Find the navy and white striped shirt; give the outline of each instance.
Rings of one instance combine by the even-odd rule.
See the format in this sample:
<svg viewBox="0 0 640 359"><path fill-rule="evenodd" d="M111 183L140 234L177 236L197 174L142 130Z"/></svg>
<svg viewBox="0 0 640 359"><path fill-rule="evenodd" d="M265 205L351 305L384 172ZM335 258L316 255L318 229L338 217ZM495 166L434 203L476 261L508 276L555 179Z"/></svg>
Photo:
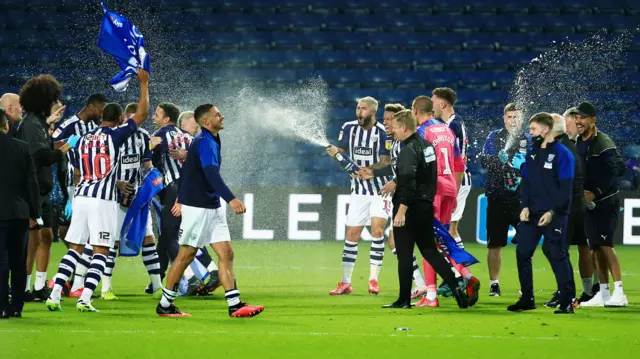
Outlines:
<svg viewBox="0 0 640 359"><path fill-rule="evenodd" d="M157 130L153 135L161 138L162 142L153 149L153 161L154 167L158 168L163 175L165 185L168 185L180 178L181 171L184 161L171 158L168 152L169 150L184 149L188 149L193 139L194 138L174 125L168 125Z"/></svg>
<svg viewBox="0 0 640 359"><path fill-rule="evenodd" d="M149 146L150 136L148 132L142 128L140 128L122 144L119 149L119 162L117 179L121 181L126 181L132 184L135 189L141 184L142 176L142 172L141 170L143 163L152 160ZM117 192L119 202L121 199L121 193Z"/></svg>
<svg viewBox="0 0 640 359"><path fill-rule="evenodd" d="M465 163L465 168L464 175L460 186L471 186L471 175L469 170L467 166L467 151L469 142L468 135L464 122L460 116L455 112L450 118L444 121L449 127L452 131L456 137L456 144L460 151Z"/></svg>
<svg viewBox="0 0 640 359"><path fill-rule="evenodd" d="M372 129L366 130L358 124L357 120L346 122L342 127L339 137L339 147L346 151L347 155L360 167L367 167L375 164L381 161L380 156L389 156L389 151L385 146L387 136L383 124L376 122ZM387 176L383 177L375 177L369 180L355 179L351 178L351 193L363 195L376 195L380 192L382 188L391 178Z"/></svg>
<svg viewBox="0 0 640 359"><path fill-rule="evenodd" d="M99 126L93 121L86 122L79 119L77 115L75 115L60 123L54 131L51 138L51 142L57 142L68 138L74 135L83 136L89 132L95 130ZM74 169L73 165L76 161L76 151L68 151L66 155L67 155L68 164L67 171L66 186L73 186L74 180Z"/></svg>
<svg viewBox="0 0 640 359"><path fill-rule="evenodd" d="M395 177L397 176L396 169L396 167L397 159L403 146L403 141L401 141L393 140L390 153L391 157L391 168Z"/></svg>
<svg viewBox="0 0 640 359"><path fill-rule="evenodd" d="M76 161L73 165L80 170L80 180L75 190L75 196L83 196L112 201L116 200L115 186L117 179L120 155L120 148L138 129L134 120L130 119L124 124L117 127L101 127L88 133L82 137L75 148L76 154Z"/></svg>

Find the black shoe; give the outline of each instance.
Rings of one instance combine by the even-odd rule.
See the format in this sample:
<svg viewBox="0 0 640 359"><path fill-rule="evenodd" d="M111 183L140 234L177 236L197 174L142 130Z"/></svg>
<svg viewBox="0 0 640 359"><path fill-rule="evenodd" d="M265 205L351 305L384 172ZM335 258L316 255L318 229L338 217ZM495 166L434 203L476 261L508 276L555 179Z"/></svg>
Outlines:
<svg viewBox="0 0 640 359"><path fill-rule="evenodd" d="M411 309L412 305L408 302L399 302L397 301L390 304L384 305L383 304L382 308L387 309Z"/></svg>
<svg viewBox="0 0 640 359"><path fill-rule="evenodd" d="M203 286L203 282L195 277L192 277L188 282L187 288L185 294L185 296L196 296Z"/></svg>
<svg viewBox="0 0 640 359"><path fill-rule="evenodd" d="M34 297L33 293L30 291L25 291L24 294L23 298L23 302L27 303L28 302L33 302L35 298Z"/></svg>
<svg viewBox="0 0 640 359"><path fill-rule="evenodd" d="M466 287L463 282L459 282L458 286L453 291L453 295L460 309L465 309L469 307L469 298L466 291Z"/></svg>
<svg viewBox="0 0 640 359"><path fill-rule="evenodd" d="M600 286L598 282L597 284L593 284L592 289L592 296L595 296L598 292L599 294L600 288Z"/></svg>
<svg viewBox="0 0 640 359"><path fill-rule="evenodd" d="M557 308L554 312L554 314L573 314L575 313L572 304L560 304L558 310Z"/></svg>
<svg viewBox="0 0 640 359"><path fill-rule="evenodd" d="M156 309L156 313L158 316L169 317L188 317L192 316L190 314L181 312L173 303L169 307L165 308L158 304Z"/></svg>
<svg viewBox="0 0 640 359"><path fill-rule="evenodd" d="M221 284L219 277L219 271L215 270L217 271L212 271L209 276L209 278L205 286L207 292L210 293L216 290Z"/></svg>
<svg viewBox="0 0 640 359"><path fill-rule="evenodd" d="M23 317L22 316L21 312L15 311L16 312L11 312L9 313L10 317L19 318Z"/></svg>
<svg viewBox="0 0 640 359"><path fill-rule="evenodd" d="M590 300L594 297L593 295L589 295L584 292L583 291L581 295L577 300L577 302L580 303L586 302Z"/></svg>
<svg viewBox="0 0 640 359"><path fill-rule="evenodd" d="M560 293L556 291L551 299L551 300L548 301L544 303L544 306L548 308L557 308L560 304Z"/></svg>
<svg viewBox="0 0 640 359"><path fill-rule="evenodd" d="M501 296L501 291L499 283L495 283L493 284L492 285L491 283L489 296L497 296L497 297Z"/></svg>
<svg viewBox="0 0 640 359"><path fill-rule="evenodd" d="M147 294L152 295L154 293L153 290L152 283L150 283L145 287L144 292Z"/></svg>
<svg viewBox="0 0 640 359"><path fill-rule="evenodd" d="M508 306L507 310L514 312L520 312L528 310L532 310L536 309L535 301L533 298L529 299L525 299L521 297L515 304Z"/></svg>
<svg viewBox="0 0 640 359"><path fill-rule="evenodd" d="M33 291L33 301L38 302L44 302L48 299L51 294L51 289L46 286L42 288L42 289Z"/></svg>
<svg viewBox="0 0 640 359"><path fill-rule="evenodd" d="M0 319L9 319L10 317L9 312L8 312L4 310L0 311Z"/></svg>

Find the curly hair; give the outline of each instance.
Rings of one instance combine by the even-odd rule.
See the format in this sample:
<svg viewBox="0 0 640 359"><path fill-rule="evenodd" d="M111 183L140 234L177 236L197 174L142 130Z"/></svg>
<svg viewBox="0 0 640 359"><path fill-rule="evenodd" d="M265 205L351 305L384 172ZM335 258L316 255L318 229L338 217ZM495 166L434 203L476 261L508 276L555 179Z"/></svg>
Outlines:
<svg viewBox="0 0 640 359"><path fill-rule="evenodd" d="M28 80L21 89L19 94L20 98L20 103L26 112L30 112L38 114L42 114L46 117L50 116L52 106L57 103L61 95L62 87L60 83L51 75L45 74L41 74Z"/></svg>

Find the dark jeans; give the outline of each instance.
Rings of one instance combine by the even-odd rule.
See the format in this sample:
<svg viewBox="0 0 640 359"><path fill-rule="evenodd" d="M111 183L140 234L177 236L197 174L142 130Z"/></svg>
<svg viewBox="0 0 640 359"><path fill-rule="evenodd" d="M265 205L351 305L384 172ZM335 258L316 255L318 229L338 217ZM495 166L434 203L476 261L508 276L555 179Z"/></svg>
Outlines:
<svg viewBox="0 0 640 359"><path fill-rule="evenodd" d="M178 183L174 181L163 189L159 194L159 197L163 206L161 217L161 233L158 239L157 247L160 263L160 269L161 277L164 278L169 262L175 260L179 250L178 238L181 221L181 217L176 217L170 212L175 203L178 193Z"/></svg>
<svg viewBox="0 0 640 359"><path fill-rule="evenodd" d="M11 221L0 221L0 310L8 310L11 312L21 312L23 307L23 294L26 288L26 234L29 228L29 220L13 220ZM11 273L12 299L12 303L10 307L8 301L9 290L8 286L9 280L9 273Z"/></svg>
<svg viewBox="0 0 640 359"><path fill-rule="evenodd" d="M455 289L458 285L451 266L447 261L443 255L437 248L435 243L433 225L434 212L433 203L416 201L407 209L405 220L405 225L402 227L393 227L398 262L399 290L398 302L409 303L411 295L411 287L413 275L413 262L414 246L417 245L423 257L443 279L448 284L450 288ZM400 204L394 202L394 215L394 219Z"/></svg>

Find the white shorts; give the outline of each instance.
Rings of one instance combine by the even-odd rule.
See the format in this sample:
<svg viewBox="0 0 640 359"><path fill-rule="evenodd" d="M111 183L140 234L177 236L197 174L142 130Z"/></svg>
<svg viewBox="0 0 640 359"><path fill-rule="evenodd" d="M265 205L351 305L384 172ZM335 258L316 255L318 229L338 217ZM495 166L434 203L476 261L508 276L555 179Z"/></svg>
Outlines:
<svg viewBox="0 0 640 359"><path fill-rule="evenodd" d="M471 189L471 185L460 186L457 196L457 204L455 209L452 215L451 220L452 222L456 222L461 220L465 209L466 201Z"/></svg>
<svg viewBox="0 0 640 359"><path fill-rule="evenodd" d="M73 197L72 208L74 213L65 240L70 243L80 245L85 245L88 237L90 245L113 248L115 242L117 238L118 208L118 202L81 196Z"/></svg>
<svg viewBox="0 0 640 359"><path fill-rule="evenodd" d="M216 209L201 208L182 205L182 218L179 235L179 244L196 248L200 248L208 244L212 244L222 242L228 242L231 240L226 218L226 207L221 202L221 207Z"/></svg>
<svg viewBox="0 0 640 359"><path fill-rule="evenodd" d="M123 206L119 204L118 206L117 231L116 241L120 241L120 234L122 229L128 208ZM148 216L145 234L145 236L154 236L152 225L152 220L151 211L150 209Z"/></svg>
<svg viewBox="0 0 640 359"><path fill-rule="evenodd" d="M390 218L393 211L393 205L390 197L384 197L377 195L365 195L351 194L349 202L346 225L352 227L363 226L367 226L371 224L371 218L374 217L381 218L386 220Z"/></svg>

